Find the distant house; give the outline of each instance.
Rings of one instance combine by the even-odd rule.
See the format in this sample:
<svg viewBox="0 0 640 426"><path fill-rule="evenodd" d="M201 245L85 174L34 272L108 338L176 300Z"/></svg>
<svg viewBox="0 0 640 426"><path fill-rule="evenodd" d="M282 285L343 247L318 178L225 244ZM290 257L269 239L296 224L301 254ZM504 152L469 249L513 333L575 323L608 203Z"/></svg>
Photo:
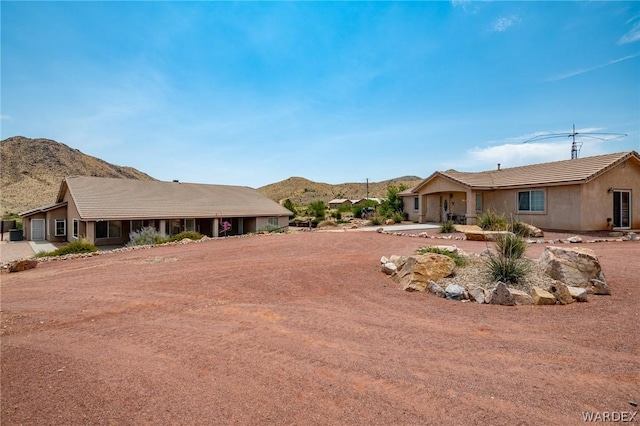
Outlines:
<svg viewBox="0 0 640 426"><path fill-rule="evenodd" d="M460 172L453 170L435 172L413 188L402 192L405 211L409 213L409 218L421 223L453 220L459 223L474 224L479 216L488 210L506 215L544 229L584 231L616 229L640 229L640 156L636 151L625 152L510 168L502 168L481 172Z"/></svg>
<svg viewBox="0 0 640 426"><path fill-rule="evenodd" d="M224 222L231 225L224 235L235 235L258 231L268 225L284 228L288 226L290 211L250 187L139 180L88 177L68 177L63 180L55 203L20 213L24 220L23 229L27 240L46 240L54 242L73 241L84 238L97 245L125 244L129 239L129 232L150 226L167 236L186 231L196 231L212 237L219 236Z"/></svg>
<svg viewBox="0 0 640 426"><path fill-rule="evenodd" d="M337 209L344 206L351 206L352 204L352 200L346 199L334 199L330 201L329 202L329 208L332 209Z"/></svg>

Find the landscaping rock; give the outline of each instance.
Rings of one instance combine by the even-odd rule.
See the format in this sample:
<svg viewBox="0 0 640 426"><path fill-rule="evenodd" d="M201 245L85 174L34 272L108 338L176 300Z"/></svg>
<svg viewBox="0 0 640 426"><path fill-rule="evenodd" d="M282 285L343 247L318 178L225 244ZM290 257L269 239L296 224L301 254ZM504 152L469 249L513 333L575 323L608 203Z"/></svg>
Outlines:
<svg viewBox="0 0 640 426"><path fill-rule="evenodd" d="M610 294L610 292L600 293L594 289L599 286L593 284L592 280L597 280L601 282L606 286L606 280L603 273L598 259L593 250L584 248L568 248L553 246L548 246L540 257L539 261L545 272L549 276L570 286L581 287L598 294ZM602 289L600 291L608 291L608 287L606 290Z"/></svg>
<svg viewBox="0 0 640 426"><path fill-rule="evenodd" d="M488 296L485 290L485 289L475 285L470 285L467 290L470 300L480 304L483 304L487 302Z"/></svg>
<svg viewBox="0 0 640 426"><path fill-rule="evenodd" d="M568 237L566 241L570 243L580 243L583 241L581 237L577 236Z"/></svg>
<svg viewBox="0 0 640 426"><path fill-rule="evenodd" d="M445 297L450 300L466 300L467 298L465 294L465 289L462 287L458 285L454 284L450 284L446 287L445 292Z"/></svg>
<svg viewBox="0 0 640 426"><path fill-rule="evenodd" d="M588 294L586 290L586 289L578 287L568 286L567 287L569 292L572 298L578 302L588 302Z"/></svg>
<svg viewBox="0 0 640 426"><path fill-rule="evenodd" d="M531 296L527 293L523 291L515 289L509 289L509 290L515 301L516 305L533 305L533 300Z"/></svg>
<svg viewBox="0 0 640 426"><path fill-rule="evenodd" d="M450 258L446 256L432 253L421 255L410 256L404 264L393 277L406 291L425 291L428 280L436 281L452 274L455 267L454 261Z"/></svg>
<svg viewBox="0 0 640 426"><path fill-rule="evenodd" d="M9 272L20 272L31 269L36 268L38 264L38 261L34 259L24 259L22 260L18 260L14 261L9 264Z"/></svg>
<svg viewBox="0 0 640 426"><path fill-rule="evenodd" d="M459 250L457 246L453 245L437 245L433 246L430 246L436 249L449 252L457 255Z"/></svg>
<svg viewBox="0 0 640 426"><path fill-rule="evenodd" d="M490 303L496 305L513 306L516 304L515 300L513 296L505 284L501 282L498 282L497 285L491 293Z"/></svg>
<svg viewBox="0 0 640 426"><path fill-rule="evenodd" d="M556 302L555 296L547 291L536 287L531 288L531 294L534 305L554 305Z"/></svg>
<svg viewBox="0 0 640 426"><path fill-rule="evenodd" d="M441 297L444 298L445 296L445 292L440 285L439 285L433 281L428 281L427 284L427 288L429 292L437 296L437 297Z"/></svg>
<svg viewBox="0 0 640 426"><path fill-rule="evenodd" d="M555 281L553 285L549 289L556 299L558 303L564 305L569 304L574 302L574 300L570 293L568 287L563 283L559 281Z"/></svg>
<svg viewBox="0 0 640 426"><path fill-rule="evenodd" d="M397 272L397 266L395 263L391 262L387 262L381 265L381 271L388 275L391 275Z"/></svg>
<svg viewBox="0 0 640 426"><path fill-rule="evenodd" d="M540 238L544 237L544 232L540 229L536 227L533 225L527 223L521 222L521 223L528 231L528 236L531 237L536 238Z"/></svg>
<svg viewBox="0 0 640 426"><path fill-rule="evenodd" d="M586 291L590 294L601 295L610 295L611 291L606 282L596 279L590 279L590 285L586 287Z"/></svg>

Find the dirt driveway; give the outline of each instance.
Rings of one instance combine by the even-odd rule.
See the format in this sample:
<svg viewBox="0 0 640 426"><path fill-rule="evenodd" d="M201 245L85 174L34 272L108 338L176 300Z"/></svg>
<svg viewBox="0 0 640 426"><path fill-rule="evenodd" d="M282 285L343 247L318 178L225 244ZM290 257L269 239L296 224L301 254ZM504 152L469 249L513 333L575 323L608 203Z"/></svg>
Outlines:
<svg viewBox="0 0 640 426"><path fill-rule="evenodd" d="M236 238L108 254L91 258L41 264L34 270L2 276L1 425L146 424L367 424L582 425L583 412L637 412L630 402L640 400L640 243L630 242L588 244L599 256L614 295L592 297L589 303L544 307L504 307L446 301L427 294L403 292L378 269L381 255L408 254L432 240L362 232L314 233ZM456 241L465 250L482 251L485 243ZM528 254L538 256L544 245L534 245Z"/></svg>

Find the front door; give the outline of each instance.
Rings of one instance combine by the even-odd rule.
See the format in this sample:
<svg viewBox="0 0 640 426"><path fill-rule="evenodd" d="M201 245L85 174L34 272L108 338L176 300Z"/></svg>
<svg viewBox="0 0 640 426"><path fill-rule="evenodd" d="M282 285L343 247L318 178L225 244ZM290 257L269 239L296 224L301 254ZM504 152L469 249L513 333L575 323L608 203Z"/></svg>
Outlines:
<svg viewBox="0 0 640 426"><path fill-rule="evenodd" d="M31 240L36 241L40 241L45 240L45 219L31 219Z"/></svg>
<svg viewBox="0 0 640 426"><path fill-rule="evenodd" d="M449 211L450 207L449 205L449 201L446 197L442 196L440 197L441 203L441 222L445 222L448 221L449 215Z"/></svg>
<svg viewBox="0 0 640 426"><path fill-rule="evenodd" d="M630 228L631 218L630 216L631 212L630 206L631 204L631 191L613 191L613 222L614 228Z"/></svg>

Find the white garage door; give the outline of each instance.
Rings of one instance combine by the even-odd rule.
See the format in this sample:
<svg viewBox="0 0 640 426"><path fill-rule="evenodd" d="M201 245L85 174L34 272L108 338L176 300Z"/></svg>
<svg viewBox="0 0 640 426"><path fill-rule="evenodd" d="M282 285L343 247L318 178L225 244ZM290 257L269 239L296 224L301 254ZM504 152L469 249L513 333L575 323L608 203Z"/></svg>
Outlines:
<svg viewBox="0 0 640 426"><path fill-rule="evenodd" d="M31 219L31 240L38 241L45 240L45 219Z"/></svg>

